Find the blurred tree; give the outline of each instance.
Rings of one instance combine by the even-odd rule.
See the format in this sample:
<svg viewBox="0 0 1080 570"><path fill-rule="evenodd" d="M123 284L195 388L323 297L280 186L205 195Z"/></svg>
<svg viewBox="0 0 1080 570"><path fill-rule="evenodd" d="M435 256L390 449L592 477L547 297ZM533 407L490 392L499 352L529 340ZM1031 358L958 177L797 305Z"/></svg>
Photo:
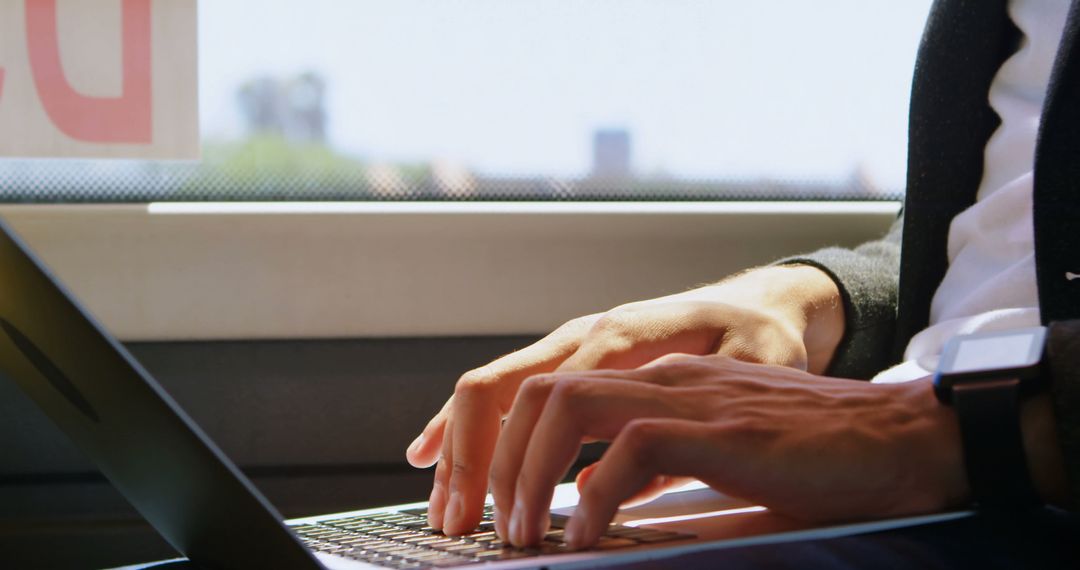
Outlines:
<svg viewBox="0 0 1080 570"><path fill-rule="evenodd" d="M320 74L309 71L285 80L266 76L258 77L244 83L237 91L236 96L248 133L252 135L276 134L294 142L325 142L327 115L325 109L326 84Z"/></svg>

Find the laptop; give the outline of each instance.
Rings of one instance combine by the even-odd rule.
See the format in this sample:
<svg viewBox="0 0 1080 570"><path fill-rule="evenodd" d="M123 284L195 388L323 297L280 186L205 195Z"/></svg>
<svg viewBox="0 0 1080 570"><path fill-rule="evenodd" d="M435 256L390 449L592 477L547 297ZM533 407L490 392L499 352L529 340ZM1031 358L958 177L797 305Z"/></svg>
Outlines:
<svg viewBox="0 0 1080 570"><path fill-rule="evenodd" d="M10 229L0 221L0 371L16 382L89 458L138 511L177 550L197 565L214 568L461 568L590 567L671 556L704 549L845 535L960 518L968 511L855 524L814 527L724 495L696 483L645 505L620 511L602 541L592 550L571 553L563 543L561 529L578 498L571 484L558 487L553 503L552 528L539 546L523 550L503 545L495 535L489 507L480 526L467 537L447 537L428 526L423 502L285 521L242 473L146 371L66 290Z"/></svg>

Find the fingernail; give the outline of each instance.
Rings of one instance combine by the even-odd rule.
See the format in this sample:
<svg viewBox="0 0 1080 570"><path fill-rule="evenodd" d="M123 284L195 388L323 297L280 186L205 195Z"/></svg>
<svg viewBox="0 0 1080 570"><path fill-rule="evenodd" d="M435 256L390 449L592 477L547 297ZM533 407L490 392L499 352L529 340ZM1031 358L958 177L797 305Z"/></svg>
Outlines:
<svg viewBox="0 0 1080 570"><path fill-rule="evenodd" d="M451 493L450 499L444 514L444 522L443 524L444 530L449 528L455 533L462 529L457 528L460 523L459 518L460 514L463 510L462 498L459 493Z"/></svg>
<svg viewBox="0 0 1080 570"><path fill-rule="evenodd" d="M407 453L414 453L422 444L424 440L424 435L422 432L418 437L414 439L412 443L407 447Z"/></svg>

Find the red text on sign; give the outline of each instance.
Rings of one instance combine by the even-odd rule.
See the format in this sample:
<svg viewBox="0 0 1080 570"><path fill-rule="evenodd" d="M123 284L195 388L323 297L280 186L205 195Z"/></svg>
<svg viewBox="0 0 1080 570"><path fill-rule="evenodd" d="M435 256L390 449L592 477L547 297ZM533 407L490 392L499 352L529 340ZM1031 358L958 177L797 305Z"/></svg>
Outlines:
<svg viewBox="0 0 1080 570"><path fill-rule="evenodd" d="M57 21L56 0L26 0L26 27L30 68L38 95L49 118L60 131L76 140L101 143L150 143L152 138L151 44L151 0L122 0L122 89L120 97L93 97L80 94L70 84L62 68ZM0 90L4 78L0 69Z"/></svg>

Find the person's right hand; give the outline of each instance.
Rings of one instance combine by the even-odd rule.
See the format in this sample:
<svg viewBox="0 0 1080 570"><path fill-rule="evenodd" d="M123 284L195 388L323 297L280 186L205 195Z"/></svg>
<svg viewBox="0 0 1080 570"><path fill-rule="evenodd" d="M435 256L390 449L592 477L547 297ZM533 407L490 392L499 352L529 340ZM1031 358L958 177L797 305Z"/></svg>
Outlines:
<svg viewBox="0 0 1080 570"><path fill-rule="evenodd" d="M823 373L843 333L843 312L837 287L828 275L810 266L779 266L748 271L720 283L669 296L623 305L603 313L573 319L536 343L463 375L456 385L455 393L406 451L410 464L424 468L438 461L429 506L429 524L451 536L469 532L480 522L491 462L503 417L508 413L520 386L527 377L547 372L598 369L629 369L639 367L667 354L722 355L750 362L781 365Z"/></svg>

